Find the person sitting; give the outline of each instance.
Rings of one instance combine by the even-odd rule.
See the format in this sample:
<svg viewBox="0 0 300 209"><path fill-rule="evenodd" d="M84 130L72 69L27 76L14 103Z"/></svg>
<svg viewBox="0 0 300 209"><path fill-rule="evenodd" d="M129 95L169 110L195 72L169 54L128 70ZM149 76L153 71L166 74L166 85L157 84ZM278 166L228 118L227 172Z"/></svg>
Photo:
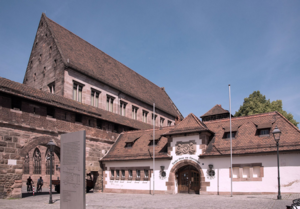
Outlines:
<svg viewBox="0 0 300 209"><path fill-rule="evenodd" d="M37 185L37 192L41 191L42 189L43 184L43 180L41 176L38 180Z"/></svg>
<svg viewBox="0 0 300 209"><path fill-rule="evenodd" d="M32 179L31 180L31 176L30 175L28 179L27 180L27 184L26 182L27 186L27 192L33 191L32 190L32 184L34 183Z"/></svg>

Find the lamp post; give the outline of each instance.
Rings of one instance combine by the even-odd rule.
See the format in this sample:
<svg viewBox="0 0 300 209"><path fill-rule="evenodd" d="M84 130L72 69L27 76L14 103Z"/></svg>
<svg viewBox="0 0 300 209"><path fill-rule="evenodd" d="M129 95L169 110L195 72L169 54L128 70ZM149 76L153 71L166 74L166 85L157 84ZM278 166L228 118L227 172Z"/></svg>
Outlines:
<svg viewBox="0 0 300 209"><path fill-rule="evenodd" d="M272 134L273 132L274 139L276 143L277 149L277 159L278 175L278 194L277 198L278 200L281 199L280 184L280 178L279 163L279 143L281 132L277 127L276 125L276 127L273 131Z"/></svg>
<svg viewBox="0 0 300 209"><path fill-rule="evenodd" d="M53 161L52 163L52 157L55 145L55 144L51 139L47 144L48 148L49 146L50 154L50 191L49 204L53 204L52 197L52 174L53 170L52 165Z"/></svg>

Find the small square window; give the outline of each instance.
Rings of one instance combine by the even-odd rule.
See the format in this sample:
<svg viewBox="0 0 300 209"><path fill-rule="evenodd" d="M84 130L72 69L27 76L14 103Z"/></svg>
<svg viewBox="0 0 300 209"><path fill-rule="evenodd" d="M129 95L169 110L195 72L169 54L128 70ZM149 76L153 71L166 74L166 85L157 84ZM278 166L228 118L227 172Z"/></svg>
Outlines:
<svg viewBox="0 0 300 209"><path fill-rule="evenodd" d="M82 121L82 115L80 114L76 114L75 117L75 122L77 122L81 123Z"/></svg>
<svg viewBox="0 0 300 209"><path fill-rule="evenodd" d="M259 130L258 131L259 135L262 136L268 136L270 133L270 129L261 129Z"/></svg>
<svg viewBox="0 0 300 209"><path fill-rule="evenodd" d="M230 132L226 132L225 131L224 136L223 138L228 139L230 139ZM236 134L236 132L232 132L232 138L235 138Z"/></svg>
<svg viewBox="0 0 300 209"><path fill-rule="evenodd" d="M47 109L47 116L54 118L55 114L55 108L50 106L48 106Z"/></svg>
<svg viewBox="0 0 300 209"><path fill-rule="evenodd" d="M150 141L149 146L153 146L153 140L151 140ZM154 140L155 142L155 145L157 145L159 140Z"/></svg>

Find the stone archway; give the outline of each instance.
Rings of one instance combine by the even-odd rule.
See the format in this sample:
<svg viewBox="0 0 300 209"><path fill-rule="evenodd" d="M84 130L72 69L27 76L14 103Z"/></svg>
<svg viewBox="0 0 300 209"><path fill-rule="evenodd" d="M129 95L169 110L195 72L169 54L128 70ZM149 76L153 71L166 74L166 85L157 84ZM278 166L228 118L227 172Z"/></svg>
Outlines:
<svg viewBox="0 0 300 209"><path fill-rule="evenodd" d="M200 165L193 161L189 160L184 160L177 162L172 168L170 172L168 180L166 183L168 193L174 194L176 193L175 188L175 181L176 177L175 175L178 170L179 169L184 166L189 165L193 166L194 167L199 171L200 175L200 189L199 194L206 192L207 188L207 186L210 186L210 182L205 182L205 177L202 169Z"/></svg>

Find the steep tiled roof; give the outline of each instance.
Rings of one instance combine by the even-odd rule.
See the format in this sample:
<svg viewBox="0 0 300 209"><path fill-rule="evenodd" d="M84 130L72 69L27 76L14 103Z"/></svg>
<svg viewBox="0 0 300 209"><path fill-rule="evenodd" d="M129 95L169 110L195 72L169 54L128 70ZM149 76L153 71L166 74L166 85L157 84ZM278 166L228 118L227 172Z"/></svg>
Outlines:
<svg viewBox="0 0 300 209"><path fill-rule="evenodd" d="M198 132L206 130L208 130L208 129L204 123L199 120L193 113L191 113L185 118L177 125L171 130L166 134L169 135L184 133L197 132Z"/></svg>
<svg viewBox="0 0 300 209"><path fill-rule="evenodd" d="M216 105L211 109L203 115L202 114L201 118L206 116L217 115L227 113L229 113L229 111L228 111L224 109L223 109L221 105L218 104Z"/></svg>
<svg viewBox="0 0 300 209"><path fill-rule="evenodd" d="M123 132L118 139L106 156L101 161L113 161L134 160L141 160L152 159L153 153L153 146L149 146L150 140L154 139L153 138L153 129L143 130L135 131ZM155 147L155 159L172 159L167 153L162 151L168 143L168 139L162 135L167 132L173 127L167 127L155 130L155 136L160 136L159 142ZM126 143L134 138L139 138L135 142L132 147L125 147ZM159 137L154 137L157 138Z"/></svg>
<svg viewBox="0 0 300 209"><path fill-rule="evenodd" d="M80 103L76 101L57 95L42 91L26 85L22 84L0 77L0 92L3 92L15 95L32 100L43 103L48 105L52 105L64 109L68 109L68 110L80 113L111 122L133 128L138 129L148 129L152 127L152 125L139 121L135 120L110 112L106 111L102 109Z"/></svg>
<svg viewBox="0 0 300 209"><path fill-rule="evenodd" d="M134 71L124 65L100 50L48 18L43 14L44 17L57 45L62 57L65 65L102 82L150 105L155 104L157 108L173 116L178 116L183 118L181 114L167 94L164 89L159 87Z"/></svg>
<svg viewBox="0 0 300 209"><path fill-rule="evenodd" d="M271 112L269 113L259 114L250 116L236 117L232 118L232 127L236 127L237 133L235 137L232 141L232 146L233 154L245 154L265 152L271 152L276 151L276 144L273 137L272 132L277 125L282 132L279 144L280 146L279 151L300 150L300 133L299 129L292 124L278 112ZM214 138L210 141L204 154L199 157L230 155L230 139L223 139L224 132L228 132L229 126L229 118L224 119L204 122L208 129L215 133ZM270 135L266 136L261 136L257 135L257 129L261 128L271 128Z"/></svg>

